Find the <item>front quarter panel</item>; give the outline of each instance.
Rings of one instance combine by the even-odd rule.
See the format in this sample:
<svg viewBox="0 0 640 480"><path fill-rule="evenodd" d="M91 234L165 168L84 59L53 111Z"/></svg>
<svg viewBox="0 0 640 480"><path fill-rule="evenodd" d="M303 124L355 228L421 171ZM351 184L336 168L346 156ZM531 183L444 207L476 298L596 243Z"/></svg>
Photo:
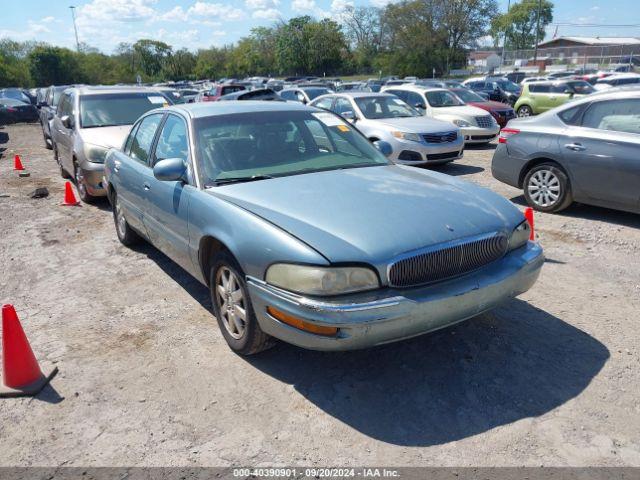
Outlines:
<svg viewBox="0 0 640 480"><path fill-rule="evenodd" d="M324 265L330 264L326 258L309 246L273 224L250 212L204 190L198 190L192 195L189 212L189 232L191 257L195 267L203 275L199 280L206 284L208 272L203 272L201 266L200 250L205 237L213 237L226 246L234 256L247 276L263 279L269 265L279 262ZM225 186L212 188L225 189Z"/></svg>

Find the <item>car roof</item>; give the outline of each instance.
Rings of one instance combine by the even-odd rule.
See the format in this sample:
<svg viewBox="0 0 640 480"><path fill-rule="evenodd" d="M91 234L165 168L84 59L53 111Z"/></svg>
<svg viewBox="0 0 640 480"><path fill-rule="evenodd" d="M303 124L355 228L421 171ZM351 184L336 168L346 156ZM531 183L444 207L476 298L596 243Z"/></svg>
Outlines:
<svg viewBox="0 0 640 480"><path fill-rule="evenodd" d="M353 98L374 97L387 96L391 97L394 95L382 92L375 93L377 92L355 91L345 91L332 94L327 94L329 95L344 96Z"/></svg>
<svg viewBox="0 0 640 480"><path fill-rule="evenodd" d="M306 111L313 112L318 111L316 108L310 107L297 102L270 102L259 100L233 101L213 102L200 102L185 104L180 104L153 110L162 112L173 111L183 114L192 118L200 118L224 115L262 112L285 111Z"/></svg>
<svg viewBox="0 0 640 480"><path fill-rule="evenodd" d="M78 94L83 96L96 95L112 94L135 93L160 93L160 89L152 87L126 86L78 86L68 88L75 90Z"/></svg>
<svg viewBox="0 0 640 480"><path fill-rule="evenodd" d="M418 92L435 91L449 91L449 88L436 87L432 87L423 85L413 84L405 84L403 85L393 86L393 89L397 89L410 90ZM383 91L385 92L388 90L386 89Z"/></svg>

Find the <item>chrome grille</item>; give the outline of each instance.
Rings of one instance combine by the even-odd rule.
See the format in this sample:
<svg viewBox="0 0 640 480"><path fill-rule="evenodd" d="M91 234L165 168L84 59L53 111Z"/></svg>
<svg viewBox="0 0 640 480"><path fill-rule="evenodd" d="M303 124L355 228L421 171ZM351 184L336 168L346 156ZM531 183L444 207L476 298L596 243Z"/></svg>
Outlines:
<svg viewBox="0 0 640 480"><path fill-rule="evenodd" d="M484 116L476 116L475 119L477 123L477 125L481 128L491 128L493 125L492 118L489 114Z"/></svg>
<svg viewBox="0 0 640 480"><path fill-rule="evenodd" d="M505 254L508 246L508 239L504 234L493 233L477 237L473 237L434 246L422 251L404 257L396 261L389 266L388 275L390 285L396 287L410 287L444 280L471 272L500 258Z"/></svg>
<svg viewBox="0 0 640 480"><path fill-rule="evenodd" d="M422 135L424 139L427 143L446 143L455 141L457 138L457 131L450 131L448 132L444 132L424 134Z"/></svg>

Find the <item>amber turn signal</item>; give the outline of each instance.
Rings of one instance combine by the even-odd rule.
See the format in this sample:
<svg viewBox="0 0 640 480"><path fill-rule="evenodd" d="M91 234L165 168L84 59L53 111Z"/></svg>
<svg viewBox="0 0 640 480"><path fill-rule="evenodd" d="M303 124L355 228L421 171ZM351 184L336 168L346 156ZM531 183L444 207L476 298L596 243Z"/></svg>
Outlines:
<svg viewBox="0 0 640 480"><path fill-rule="evenodd" d="M269 306L266 311L273 317L286 324L299 329L305 331L319 335L330 336L335 336L339 330L334 327L327 327L313 324L287 314Z"/></svg>

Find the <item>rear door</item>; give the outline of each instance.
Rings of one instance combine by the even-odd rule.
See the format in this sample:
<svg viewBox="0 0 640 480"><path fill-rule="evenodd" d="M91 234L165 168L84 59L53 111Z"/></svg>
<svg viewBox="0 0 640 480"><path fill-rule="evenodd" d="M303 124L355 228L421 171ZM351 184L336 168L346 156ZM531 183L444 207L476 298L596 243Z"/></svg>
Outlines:
<svg viewBox="0 0 640 480"><path fill-rule="evenodd" d="M554 84L550 86L550 92L548 96L548 101L546 104L546 110L562 105L568 101L572 96L572 95L566 92L572 89L565 83L561 83L559 84Z"/></svg>
<svg viewBox="0 0 640 480"><path fill-rule="evenodd" d="M582 194L586 200L593 200L600 204L606 204L618 208L636 211L640 209L640 137L640 99L627 99L623 100L607 100L593 102L584 113L580 125L568 127L566 140L562 146L572 178L577 196Z"/></svg>
<svg viewBox="0 0 640 480"><path fill-rule="evenodd" d="M68 173L73 173L73 163L71 158L72 144L73 138L72 133L72 128L65 127L61 121L62 117L67 116L71 119L73 118L73 98L70 91L63 95L60 101L58 109L54 121L55 136L54 137L59 160L61 164Z"/></svg>
<svg viewBox="0 0 640 480"><path fill-rule="evenodd" d="M142 179L146 197L143 218L144 224L150 240L154 245L187 270L191 271L193 266L189 254L188 210L190 197L195 187L191 179L187 181L162 181L155 178L151 168L144 172ZM151 167L159 161L171 158L181 158L191 173L191 157L189 149L188 129L185 119L175 114L168 114L162 125L156 141L154 152L151 158Z"/></svg>
<svg viewBox="0 0 640 480"><path fill-rule="evenodd" d="M114 165L114 171L116 168L119 179L118 198L125 210L127 220L132 227L140 232L144 232L149 236L144 224L143 219L146 197L145 185L149 176L152 176L150 163L153 144L159 126L162 120L163 114L155 113L144 117L132 130L129 138L125 144L125 154L123 161Z"/></svg>

